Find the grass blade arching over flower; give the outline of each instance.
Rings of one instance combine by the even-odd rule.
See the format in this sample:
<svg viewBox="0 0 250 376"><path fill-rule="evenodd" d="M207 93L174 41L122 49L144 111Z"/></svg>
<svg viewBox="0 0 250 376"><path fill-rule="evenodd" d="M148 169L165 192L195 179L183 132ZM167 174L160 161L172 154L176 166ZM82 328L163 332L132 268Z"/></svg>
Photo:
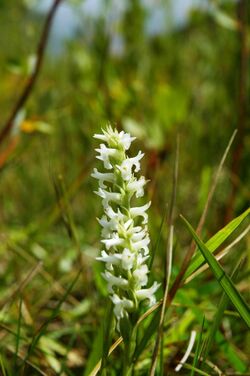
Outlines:
<svg viewBox="0 0 250 376"><path fill-rule="evenodd" d="M155 292L159 286L156 282L147 289L149 271L146 261L149 257L149 245L150 241L147 226L148 216L146 211L150 207L150 202L140 206L136 205L136 199L144 196L144 187L147 182L142 175L139 179L136 175L140 170L140 161L144 155L141 151L134 157L129 157L127 153L134 138L127 133L118 131L109 126L102 133L93 136L103 142L97 150L98 154L97 159L103 161L104 171L93 170L92 176L99 181L99 188L96 194L102 198L104 214L98 221L102 227L102 241L104 248L97 260L105 263L105 271L102 276L106 280L109 294L114 306L114 312L117 322L117 328L120 329L120 323L122 319L130 319L131 315L137 312L140 302L147 299L151 305L155 303Z"/></svg>

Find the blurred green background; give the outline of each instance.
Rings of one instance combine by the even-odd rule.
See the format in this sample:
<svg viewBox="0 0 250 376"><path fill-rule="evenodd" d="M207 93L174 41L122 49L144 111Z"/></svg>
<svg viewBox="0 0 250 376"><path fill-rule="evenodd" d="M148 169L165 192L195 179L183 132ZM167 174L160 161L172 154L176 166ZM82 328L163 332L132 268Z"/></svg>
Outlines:
<svg viewBox="0 0 250 376"><path fill-rule="evenodd" d="M179 177L177 194L176 219L181 212L195 227L202 212L213 176L233 132L237 127L238 133L222 172L217 190L210 209L203 236L207 238L249 206L250 146L248 94L249 90L249 27L245 15L250 13L249 2L228 0L168 0L132 0L128 1L108 0L64 0L60 5L55 16L42 66L34 89L16 118L11 132L0 146L1 191L0 196L0 286L1 320L14 331L18 322L19 298L23 299L23 331L28 338L46 318L63 290L72 280L80 262L84 271L74 288L74 293L65 305L62 317L54 322L41 348L48 348L52 356L36 353L32 361L50 374L59 373L58 356L65 360L64 373L70 375L70 369L81 370L85 368L104 308L99 301L105 302L105 287L99 276L100 268L94 259L100 249L99 236L100 230L96 219L101 213L100 200L93 194L97 184L90 176L91 170L97 165L94 148L98 146L92 135L109 123L136 136L132 152L141 149L145 154L143 161L143 174L149 179L148 196L152 201L150 225L152 243L155 242L166 205L171 201L172 179L177 137L180 141ZM0 0L0 89L1 93L0 108L2 129L34 66L36 52L44 22L52 1L24 0L12 1ZM239 336L234 337L238 366L227 365L229 361L221 349L221 366L229 370L246 371L246 344L241 335L245 328L236 323ZM176 229L177 244L174 259L175 267L177 271L190 238L182 223L178 222ZM11 358L15 347L11 334L0 328L2 354L6 365ZM215 291L214 305L218 302L218 289L207 273L203 301L208 301L211 291ZM164 252L164 233L162 239L162 252L156 260L155 273L158 279L162 278L161 262ZM189 293L194 301L200 302L195 284ZM233 254L226 267L234 263L238 256ZM67 359L68 346L72 346L72 357ZM20 346L22 355L27 345L23 342ZM245 244L239 247L239 252L246 252ZM183 331L184 339L189 335Z"/></svg>

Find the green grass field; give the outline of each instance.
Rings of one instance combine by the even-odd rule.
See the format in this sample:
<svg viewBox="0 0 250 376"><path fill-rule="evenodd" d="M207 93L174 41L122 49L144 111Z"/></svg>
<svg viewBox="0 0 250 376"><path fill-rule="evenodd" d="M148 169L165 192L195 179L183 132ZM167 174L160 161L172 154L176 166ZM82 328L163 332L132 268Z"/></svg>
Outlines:
<svg viewBox="0 0 250 376"><path fill-rule="evenodd" d="M0 4L0 86L1 90L0 165L0 376L67 375L71 376L218 375L231 376L250 375L249 244L250 159L249 74L250 7L247 0L231 1L208 0L185 11L184 1L100 1L94 15L94 2L75 0L56 0L48 3L48 8L38 1L22 0L13 2L2 0ZM102 276L107 262L98 261L105 244L109 256L122 252L128 245L122 242L108 248L97 219L103 217L102 199L96 195L98 183L91 175L94 169L107 173L96 156L101 141L93 137L108 125L136 137L127 153L131 157L142 151L141 170L136 172L136 164L132 165L130 179L144 177L148 180L143 193L131 201L139 206L151 201L145 234L150 233L149 256L144 263L148 281L144 288L159 284L153 304L149 307L147 299L140 302L131 274L137 267L126 258L123 269L112 263L111 273L128 280L132 288L116 287L114 293L133 301L134 306L124 310L125 317L118 320L107 282ZM119 153L111 160L115 178L109 176L107 191L122 192L113 207L131 220L128 226L143 226L141 217L137 221L132 215L126 171L116 167L126 157ZM181 22L174 12L175 7L185 17ZM127 241L126 229L118 226ZM137 195L140 186L132 191ZM113 148L119 148L113 139Z"/></svg>

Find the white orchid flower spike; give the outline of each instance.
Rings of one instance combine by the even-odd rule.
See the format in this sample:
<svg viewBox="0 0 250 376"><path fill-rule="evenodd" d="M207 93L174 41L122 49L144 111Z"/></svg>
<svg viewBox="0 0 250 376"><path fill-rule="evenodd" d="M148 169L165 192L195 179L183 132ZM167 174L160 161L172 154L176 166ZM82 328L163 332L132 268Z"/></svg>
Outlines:
<svg viewBox="0 0 250 376"><path fill-rule="evenodd" d="M102 275L107 282L108 291L114 306L114 312L117 322L118 330L120 320L138 309L139 302L147 299L150 305L155 303L155 293L159 286L155 281L151 287L147 288L149 270L146 261L149 256L149 245L150 241L147 226L148 216L146 212L150 205L150 202L140 206L132 205L136 199L144 196L144 187L147 182L143 176L138 178L134 175L140 170L140 161L144 155L140 150L136 157L129 158L127 154L132 142L135 138L123 131L119 132L109 125L103 133L94 135L95 138L104 142L95 150L99 153L96 158L103 162L103 171L94 170L91 176L99 181L99 188L96 194L101 197L104 210L104 215L98 220L102 228L102 236L104 237L101 241L105 248L97 259L105 264L105 271Z"/></svg>

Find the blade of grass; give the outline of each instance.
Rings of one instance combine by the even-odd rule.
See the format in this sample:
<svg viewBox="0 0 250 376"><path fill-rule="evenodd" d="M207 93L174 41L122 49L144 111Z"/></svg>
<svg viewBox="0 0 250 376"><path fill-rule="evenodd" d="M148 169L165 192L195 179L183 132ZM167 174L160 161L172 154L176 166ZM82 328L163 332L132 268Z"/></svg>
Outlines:
<svg viewBox="0 0 250 376"><path fill-rule="evenodd" d="M114 344L110 347L108 356L109 355L123 342L123 338L121 337L119 337ZM101 365L101 360L98 361L98 362L89 374L86 375L90 376L96 376L100 369Z"/></svg>
<svg viewBox="0 0 250 376"><path fill-rule="evenodd" d="M83 372L83 376L93 375L91 371L95 365L99 358L100 359L101 359L98 363L99 367L97 373L101 369L102 358L103 340L104 342L103 333L103 327L100 326L97 331L93 339L93 344L92 349L88 357L87 363L85 367L85 371Z"/></svg>
<svg viewBox="0 0 250 376"><path fill-rule="evenodd" d="M74 332L72 333L66 348L66 352L62 360L61 361L61 368L59 373L58 376L64 375L68 373L69 375L71 374L70 371L67 366L67 360L70 352L73 347L75 340L76 342L77 337L76 332Z"/></svg>
<svg viewBox="0 0 250 376"><path fill-rule="evenodd" d="M217 365L208 360L205 361L206 365L211 369L210 373L212 370L213 374L212 372L213 375L217 374L219 376L225 376L225 374L219 369ZM202 355L200 358L201 362L203 360Z"/></svg>
<svg viewBox="0 0 250 376"><path fill-rule="evenodd" d="M4 366L2 356L0 353L0 363L3 376L7 376L7 373Z"/></svg>
<svg viewBox="0 0 250 376"><path fill-rule="evenodd" d="M250 329L250 313L249 308L241 295L237 290L235 286L229 277L215 258L210 252L204 243L200 239L196 234L194 230L187 220L182 216L181 217L183 220L191 234L198 246L200 251L203 255L210 267L213 273L223 289L235 307L238 311L241 317Z"/></svg>
<svg viewBox="0 0 250 376"><path fill-rule="evenodd" d="M15 350L14 363L14 369L16 369L18 353L19 349L20 337L21 326L22 310L22 298L21 296L20 300L18 312L18 322L17 327L16 344Z"/></svg>
<svg viewBox="0 0 250 376"><path fill-rule="evenodd" d="M157 363L159 348L160 344L163 339L163 330L165 315L167 304L168 293L169 289L170 279L172 267L172 263L173 241L173 237L174 229L172 225L171 225L170 229L169 238L169 242L167 252L167 268L166 283L163 300L158 328L158 331L155 346L153 355L152 360L150 372L150 376L152 376L155 374Z"/></svg>
<svg viewBox="0 0 250 376"><path fill-rule="evenodd" d="M160 360L159 364L160 362L159 369L159 376L164 376L164 344L162 339L160 346Z"/></svg>
<svg viewBox="0 0 250 376"><path fill-rule="evenodd" d="M222 320L224 313L225 310L229 302L229 299L225 292L223 292L216 314L215 314L206 340L204 349L202 355L203 359L202 364L203 365L206 360L211 348L212 344L214 341L216 334L217 331ZM241 259L237 264L233 271L231 275L232 281L236 275L237 272L242 261Z"/></svg>
<svg viewBox="0 0 250 376"><path fill-rule="evenodd" d="M163 226L165 222L167 217L167 208L168 210L167 206L166 206L161 222L157 238L155 246L152 249L152 255L150 259L148 267L150 271L151 269L153 264L154 258L158 251L161 239L161 237L163 230Z"/></svg>
<svg viewBox="0 0 250 376"><path fill-rule="evenodd" d="M103 326L103 350L102 361L101 366L100 373L101 375L105 368L106 367L109 350L111 343L114 326L113 317L113 307L111 302L110 300L106 311L106 315Z"/></svg>
<svg viewBox="0 0 250 376"><path fill-rule="evenodd" d="M209 374L197 368L194 369L194 370L197 374L205 376L211 376L211 374ZM185 363L183 367L189 370L193 370L193 366L191 364Z"/></svg>
<svg viewBox="0 0 250 376"><path fill-rule="evenodd" d="M154 376L156 370L160 345L164 338L163 328L164 324L165 313L167 308L167 304L169 289L172 266L173 241L174 228L173 224L174 220L174 210L176 201L177 191L178 174L179 162L179 137L177 137L176 147L175 162L173 177L172 190L172 194L168 219L169 230L167 242L166 255L165 276L163 304L162 305L160 319L157 334L151 365L150 370L150 376Z"/></svg>
<svg viewBox="0 0 250 376"><path fill-rule="evenodd" d="M250 213L250 208L249 208L245 211L239 216L234 219L223 228L220 230L212 237L205 243L206 247L209 249L210 253L212 253L231 235L240 225L247 217ZM198 253L194 257L184 276L184 279L186 279L197 269L203 264L204 260L204 258L202 254Z"/></svg>
<svg viewBox="0 0 250 376"><path fill-rule="evenodd" d="M54 176L53 178L54 188L57 199L58 205L60 209L62 219L69 236L69 237L74 243L79 254L80 250L80 246L75 224L73 218L72 211L70 205L64 180L62 175L58 173L58 176Z"/></svg>
<svg viewBox="0 0 250 376"><path fill-rule="evenodd" d="M202 325L198 340L197 344L194 358L192 366L193 367L191 372L190 376L194 376L194 371L197 367L198 362L200 357L202 344L202 334L204 329L205 317L204 315L203 318Z"/></svg>
<svg viewBox="0 0 250 376"><path fill-rule="evenodd" d="M224 257L226 255L227 255L230 250L250 231L250 224L237 238L226 247L223 249L215 256L217 260L218 261ZM189 283L189 282L197 276L204 271L209 268L209 266L208 264L204 264L186 279L185 284Z"/></svg>

